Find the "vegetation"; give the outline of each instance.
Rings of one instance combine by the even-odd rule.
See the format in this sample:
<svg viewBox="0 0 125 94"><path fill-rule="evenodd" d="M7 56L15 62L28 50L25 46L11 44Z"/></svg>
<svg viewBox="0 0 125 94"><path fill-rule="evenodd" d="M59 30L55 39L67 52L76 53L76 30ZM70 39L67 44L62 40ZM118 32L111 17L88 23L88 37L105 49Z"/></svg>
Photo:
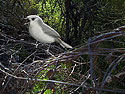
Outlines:
<svg viewBox="0 0 125 94"><path fill-rule="evenodd" d="M125 7L125 0L0 0L0 12L1 10L0 21L0 75L1 88L0 90L1 94L71 94L110 94L124 94L125 92L125 54ZM62 39L74 47L68 50L62 48L57 44L51 44L50 51L51 55L46 54L45 51L49 44L41 44L37 42L30 36L28 32L28 28L24 25L25 21L24 18L32 14L39 15L43 20L47 24L53 28L61 35Z"/></svg>

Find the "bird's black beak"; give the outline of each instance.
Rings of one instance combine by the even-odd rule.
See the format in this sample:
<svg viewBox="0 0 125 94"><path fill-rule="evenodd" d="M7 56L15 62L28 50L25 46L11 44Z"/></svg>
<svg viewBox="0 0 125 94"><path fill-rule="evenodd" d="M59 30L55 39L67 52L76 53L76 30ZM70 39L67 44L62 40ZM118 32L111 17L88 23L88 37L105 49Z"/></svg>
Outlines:
<svg viewBox="0 0 125 94"><path fill-rule="evenodd" d="M25 22L24 25L28 25L29 27L30 21L28 18L24 18Z"/></svg>

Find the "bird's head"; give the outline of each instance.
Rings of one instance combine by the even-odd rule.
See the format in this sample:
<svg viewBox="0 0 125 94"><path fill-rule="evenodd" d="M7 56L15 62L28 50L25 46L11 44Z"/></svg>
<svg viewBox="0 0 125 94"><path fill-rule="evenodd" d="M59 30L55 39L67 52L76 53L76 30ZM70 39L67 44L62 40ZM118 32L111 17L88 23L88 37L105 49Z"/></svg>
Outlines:
<svg viewBox="0 0 125 94"><path fill-rule="evenodd" d="M35 15L31 15L27 16L26 18L23 18L27 20L27 23L26 21L25 25L28 24L28 25L32 22L36 22L40 20L42 22L43 22L41 18L39 16Z"/></svg>

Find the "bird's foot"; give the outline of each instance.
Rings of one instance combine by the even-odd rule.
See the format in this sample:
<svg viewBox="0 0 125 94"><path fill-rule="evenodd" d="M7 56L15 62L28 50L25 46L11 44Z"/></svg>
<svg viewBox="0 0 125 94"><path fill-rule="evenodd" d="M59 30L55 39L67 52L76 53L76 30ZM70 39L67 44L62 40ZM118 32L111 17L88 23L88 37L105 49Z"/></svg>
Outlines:
<svg viewBox="0 0 125 94"><path fill-rule="evenodd" d="M51 52L50 54L49 49L48 49L46 50L45 50L48 55L50 55L55 58L55 57Z"/></svg>

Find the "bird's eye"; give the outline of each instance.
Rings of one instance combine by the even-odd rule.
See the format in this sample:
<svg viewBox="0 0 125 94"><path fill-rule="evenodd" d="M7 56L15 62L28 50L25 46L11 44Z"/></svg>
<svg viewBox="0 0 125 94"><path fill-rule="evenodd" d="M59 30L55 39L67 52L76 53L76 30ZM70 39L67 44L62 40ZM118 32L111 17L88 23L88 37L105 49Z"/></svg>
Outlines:
<svg viewBox="0 0 125 94"><path fill-rule="evenodd" d="M34 18L30 18L34 21L36 19Z"/></svg>

